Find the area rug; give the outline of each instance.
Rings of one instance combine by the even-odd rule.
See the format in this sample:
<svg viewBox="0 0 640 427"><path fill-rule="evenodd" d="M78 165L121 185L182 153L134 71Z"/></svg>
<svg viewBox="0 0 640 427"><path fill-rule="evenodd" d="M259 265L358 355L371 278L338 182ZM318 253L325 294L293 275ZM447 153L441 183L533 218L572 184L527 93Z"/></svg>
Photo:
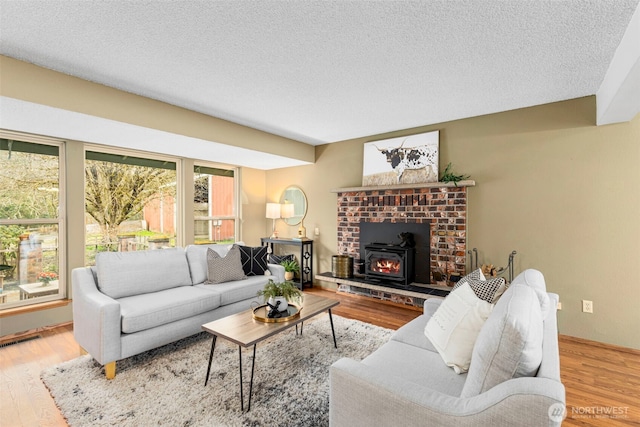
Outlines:
<svg viewBox="0 0 640 427"><path fill-rule="evenodd" d="M361 360L387 341L394 331L333 315L338 349L334 348L328 315L324 314L304 323L304 333L300 335L292 328L257 345L253 393L250 413L241 413L240 406L238 347L222 338L217 340L209 383L204 386L211 341L211 335L202 333L118 362L115 380L106 380L103 367L86 355L42 371L41 377L70 426L76 426L259 426L272 425L295 426L328 426L329 400L329 366L339 358L348 357ZM252 349L243 350L243 372L245 403L248 396Z"/></svg>

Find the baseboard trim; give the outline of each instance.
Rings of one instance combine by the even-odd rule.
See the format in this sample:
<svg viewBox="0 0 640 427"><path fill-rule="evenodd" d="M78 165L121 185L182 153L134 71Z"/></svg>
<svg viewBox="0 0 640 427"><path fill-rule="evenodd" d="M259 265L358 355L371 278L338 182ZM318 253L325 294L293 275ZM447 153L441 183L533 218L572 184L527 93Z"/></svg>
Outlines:
<svg viewBox="0 0 640 427"><path fill-rule="evenodd" d="M42 327L37 328L21 332L10 334L0 337L0 346L4 343L16 340L22 340L30 338L32 336L39 335L45 332L59 328L68 326L73 325L73 321L66 322L60 323L59 324Z"/></svg>
<svg viewBox="0 0 640 427"><path fill-rule="evenodd" d="M567 335L559 334L559 341L565 341L574 342L580 344L587 345L604 349L620 352L628 353L634 355L640 356L640 350L628 347L620 346L612 344L600 342L582 338Z"/></svg>

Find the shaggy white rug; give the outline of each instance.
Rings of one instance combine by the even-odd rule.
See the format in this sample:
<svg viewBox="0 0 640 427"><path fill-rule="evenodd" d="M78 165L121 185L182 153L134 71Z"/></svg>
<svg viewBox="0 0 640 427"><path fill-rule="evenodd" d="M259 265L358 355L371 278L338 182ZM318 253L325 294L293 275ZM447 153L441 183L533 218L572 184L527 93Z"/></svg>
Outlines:
<svg viewBox="0 0 640 427"><path fill-rule="evenodd" d="M304 323L304 335L296 335L294 327L257 345L253 393L250 412L241 414L239 396L238 347L222 338L217 340L209 383L204 386L211 341L211 335L203 333L151 351L117 362L116 378L110 381L105 379L103 368L88 355L61 364L43 371L41 377L70 426L144 426L153 425L176 426L328 426L329 398L329 366L343 356L361 360L388 340L393 331L354 320L333 316L338 348L334 348L328 316L324 314ZM248 398L252 347L243 350L243 371L245 406Z"/></svg>

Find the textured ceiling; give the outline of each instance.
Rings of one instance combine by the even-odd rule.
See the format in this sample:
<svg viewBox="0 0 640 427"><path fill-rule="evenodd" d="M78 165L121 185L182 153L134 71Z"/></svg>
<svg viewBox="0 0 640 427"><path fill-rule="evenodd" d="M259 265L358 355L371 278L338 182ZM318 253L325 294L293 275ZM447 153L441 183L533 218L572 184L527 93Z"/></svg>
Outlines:
<svg viewBox="0 0 640 427"><path fill-rule="evenodd" d="M71 0L17 1L0 0L0 53L78 77L311 144L332 142L596 94L639 0L459 1L75 1Z"/></svg>

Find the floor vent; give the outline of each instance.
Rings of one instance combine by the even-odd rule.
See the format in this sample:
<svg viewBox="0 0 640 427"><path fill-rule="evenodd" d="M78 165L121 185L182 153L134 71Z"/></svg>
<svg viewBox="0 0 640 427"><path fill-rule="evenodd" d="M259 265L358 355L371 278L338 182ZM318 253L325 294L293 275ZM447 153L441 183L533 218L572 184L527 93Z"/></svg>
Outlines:
<svg viewBox="0 0 640 427"><path fill-rule="evenodd" d="M32 336L18 339L10 341L8 341L4 343L0 343L0 348L2 348L21 343L36 339L39 339L43 337L40 335L34 335Z"/></svg>

